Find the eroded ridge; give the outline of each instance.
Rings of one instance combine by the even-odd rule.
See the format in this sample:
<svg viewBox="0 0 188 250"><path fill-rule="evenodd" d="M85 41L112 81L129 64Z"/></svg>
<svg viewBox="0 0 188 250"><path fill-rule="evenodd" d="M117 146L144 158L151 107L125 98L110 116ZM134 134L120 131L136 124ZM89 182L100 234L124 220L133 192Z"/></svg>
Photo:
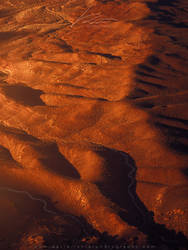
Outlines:
<svg viewBox="0 0 188 250"><path fill-rule="evenodd" d="M165 224L165 230L174 230L187 236L187 154L187 70L186 30L187 6L183 0L162 3L162 1L83 1L39 1L21 0L0 1L0 125L1 197L2 209L7 210L7 217L20 219L20 210L28 214L18 226L21 232L25 230L28 235L13 236L15 229L8 226L4 233L5 237L10 236L13 242L17 242L18 249L32 249L33 244L45 245L45 235L52 233L53 229L49 225L52 220L57 230L61 228L60 223L64 224L67 231L67 223L73 229L79 227L71 221L66 222L56 216L62 213L70 214L70 218L83 218L93 229L128 241L137 235L141 244L147 235L151 235L157 224ZM41 230L37 231L35 223L29 226L28 217L38 213L42 219L40 205L35 205L34 198L43 200L46 210L55 211L38 226ZM24 201L26 197L18 198L16 194L4 193L5 189L21 191L34 197L30 207L40 206L33 213L28 212L28 207ZM97 242L97 237L88 239L81 237L78 228L78 235L71 235L72 239L78 236L80 242ZM168 244L171 240L162 234L155 242ZM36 243L32 235L36 232L40 236ZM8 243L3 239L2 246L6 248ZM178 244L177 239L173 239L173 244Z"/></svg>

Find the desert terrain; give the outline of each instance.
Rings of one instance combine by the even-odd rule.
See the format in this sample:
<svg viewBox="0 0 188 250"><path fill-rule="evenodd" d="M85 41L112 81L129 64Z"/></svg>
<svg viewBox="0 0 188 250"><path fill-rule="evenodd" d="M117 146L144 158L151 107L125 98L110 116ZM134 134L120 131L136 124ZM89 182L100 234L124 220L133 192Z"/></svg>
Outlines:
<svg viewBox="0 0 188 250"><path fill-rule="evenodd" d="M151 249L186 249L188 233L188 103L188 32L188 2L184 0L8 0L0 0L0 192L0 249L23 250L65 248L77 249L78 246L85 248L96 246L101 249L114 246L133 246L137 249L147 246Z"/></svg>

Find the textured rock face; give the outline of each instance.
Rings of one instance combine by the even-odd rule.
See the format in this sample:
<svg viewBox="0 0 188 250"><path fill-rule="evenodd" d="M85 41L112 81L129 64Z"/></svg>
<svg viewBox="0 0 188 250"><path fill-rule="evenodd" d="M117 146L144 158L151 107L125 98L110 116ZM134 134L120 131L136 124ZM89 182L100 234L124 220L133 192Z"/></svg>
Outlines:
<svg viewBox="0 0 188 250"><path fill-rule="evenodd" d="M138 244L148 235L148 243L170 246L184 245L184 236L188 236L187 187L187 99L188 95L187 84L187 15L188 7L186 1L110 1L106 0L83 1L53 0L41 1L27 0L21 1L13 0L5 1L1 0L0 5L0 146L1 213L5 214L1 219L0 227L2 248L32 249L56 242L66 242L77 239L80 244L97 243L96 232L90 230L87 223L101 234L105 232L110 236L116 236L126 242L138 235ZM11 226L11 219L15 219L15 226ZM157 229L159 236L153 237ZM84 220L83 226L80 217Z"/></svg>

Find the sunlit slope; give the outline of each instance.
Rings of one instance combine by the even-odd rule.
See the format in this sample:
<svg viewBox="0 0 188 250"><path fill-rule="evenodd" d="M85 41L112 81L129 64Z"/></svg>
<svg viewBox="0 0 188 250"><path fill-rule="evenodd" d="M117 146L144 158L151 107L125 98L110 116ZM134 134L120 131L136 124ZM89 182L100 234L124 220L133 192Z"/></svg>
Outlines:
<svg viewBox="0 0 188 250"><path fill-rule="evenodd" d="M0 80L0 100L1 190L3 195L5 188L24 190L35 196L44 197L57 213L65 212L77 217L81 216L95 229L102 233L106 232L112 236L116 235L127 240L136 234L144 238L140 230L149 235L149 225L146 218L143 230L143 217L151 210L154 214L154 223L164 224L168 228L187 235L187 154L187 99L188 95L187 82L187 22L187 10L186 1L172 1L168 3L153 1L25 1L0 1ZM4 206L12 207L10 214L19 218L20 207L27 210L27 206L22 200L18 209L14 209L14 195L2 200ZM19 224L17 230L22 231L24 226ZM6 234L11 234L8 228Z"/></svg>

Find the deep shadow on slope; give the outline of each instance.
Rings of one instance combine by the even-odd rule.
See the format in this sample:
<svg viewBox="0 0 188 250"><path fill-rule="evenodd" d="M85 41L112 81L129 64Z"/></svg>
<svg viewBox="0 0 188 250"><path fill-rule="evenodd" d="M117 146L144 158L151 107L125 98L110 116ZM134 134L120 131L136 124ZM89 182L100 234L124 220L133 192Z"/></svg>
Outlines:
<svg viewBox="0 0 188 250"><path fill-rule="evenodd" d="M43 92L39 90L36 90L27 86L19 85L3 85L1 88L5 94L7 96L12 99L16 102L23 104L27 106L35 106L39 105L42 106L46 104L40 99L40 95L44 93Z"/></svg>
<svg viewBox="0 0 188 250"><path fill-rule="evenodd" d="M108 148L102 147L97 149L97 153L107 161L107 170L109 171L110 175L106 182L96 183L102 193L107 197L118 205L119 214L121 218L130 224L136 226L138 229L146 234L148 238L147 244L151 246L151 245L158 249L165 247L165 249L173 250L177 249L181 246L186 246L188 242L182 233L177 234L174 230L169 230L163 225L158 224L154 220L152 212L148 210L139 198L136 192L136 185L137 185L135 177L137 168L133 159L127 153ZM83 217L77 219L81 222L83 230L79 238L66 238L65 236L52 233L44 235L45 243L46 246L50 247L54 245L81 245L87 248L88 244L94 246L96 243L97 249L104 249L99 245L105 245L112 246L121 244L125 246L128 244L125 239L119 240L115 237L111 237L105 232L101 234L90 226ZM89 239L94 237L97 237L95 243L89 244L89 241L83 241L82 238ZM133 239L133 245L137 245L137 238ZM59 216L66 217L66 215L59 213ZM74 247L70 248L74 250Z"/></svg>
<svg viewBox="0 0 188 250"><path fill-rule="evenodd" d="M172 149L181 154L187 154L188 150L188 120L185 113L188 107L188 100L187 102L188 94L188 89L186 89L182 86L180 80L176 89L171 85L171 79L168 79L168 69L166 72L165 80L161 79L156 84L155 76L160 75L160 67L163 67L165 63L158 63L152 65L149 58L144 64L138 65L138 70L136 70L137 77L135 78L136 86L128 97L131 99L133 104L151 114L150 122L153 121L153 124L161 131L163 135L166 139L166 144ZM158 58L156 55L151 58ZM183 81L182 85L185 85Z"/></svg>
<svg viewBox="0 0 188 250"><path fill-rule="evenodd" d="M33 156L33 150L34 150L39 153L38 154L38 159L42 165L46 167L48 171L50 171L56 173L56 174L78 179L80 178L80 176L78 172L70 162L60 153L56 144L51 142L45 142L41 141L37 138L24 132L21 130L13 128L8 128L1 125L0 130L3 131L9 135L7 136L13 137L18 144L21 143L21 145L28 144L26 145L30 146L30 152L28 149L28 155L31 159L37 156Z"/></svg>
<svg viewBox="0 0 188 250"><path fill-rule="evenodd" d="M188 151L188 117L186 113L188 106L188 93L187 82L188 78L187 69L187 65L188 48L186 44L188 40L187 31L188 26L187 22L188 18L188 11L186 1L182 0L160 0L152 2L146 2L151 11L152 15L145 18L146 23L143 24L154 27L154 33L151 41L154 47L154 53L147 58L144 63L137 65L135 71L136 75L134 88L129 96L133 104L151 114L150 120L163 134L166 139L166 145L176 152L185 155ZM150 19L150 23L146 22ZM185 19L185 22L180 21Z"/></svg>
<svg viewBox="0 0 188 250"><path fill-rule="evenodd" d="M188 53L186 43L188 38L185 32L187 27L187 23L181 21L181 18L186 20L187 16L187 11L183 6L184 2L180 0L178 1L160 0L156 2L148 2L148 6L152 11L152 15L146 18L146 25L152 26L154 30L153 38L151 39L154 48L153 55L151 55L141 64L136 66L135 71L136 76L134 80L135 85L128 98L133 106L146 111L149 115L148 123L155 127L156 131L160 131L161 137L161 145L165 144L166 147L175 155L181 156L183 160L186 159L188 150L188 118L187 114L188 104L188 94L187 81L188 77L187 72L187 59ZM152 232L156 231L153 236L161 234L161 238L170 245L170 250L175 246L175 242L177 243L176 250L183 240L180 236L179 242L169 239L167 242L162 236L161 232L165 233L165 226L152 223L148 227ZM180 165L176 167L187 176L188 169L182 168L181 170L181 161ZM181 200L181 195L180 195L169 202L173 203L173 208L176 209L176 198ZM171 181L173 186L173 178Z"/></svg>
<svg viewBox="0 0 188 250"><path fill-rule="evenodd" d="M174 230L169 230L163 225L159 224L155 222L153 216L153 212L148 210L138 196L136 192L137 181L136 180L136 174L137 168L134 159L126 153L103 147L98 153L107 160L108 164L107 167L112 176L109 181L97 184L104 195L108 197L117 204L121 207L119 213L122 218L131 225L137 226L139 230L143 232L148 236L148 243L160 247L163 245L169 246L169 249L175 249L179 246L185 246L188 242L185 236L181 233L176 234Z"/></svg>

